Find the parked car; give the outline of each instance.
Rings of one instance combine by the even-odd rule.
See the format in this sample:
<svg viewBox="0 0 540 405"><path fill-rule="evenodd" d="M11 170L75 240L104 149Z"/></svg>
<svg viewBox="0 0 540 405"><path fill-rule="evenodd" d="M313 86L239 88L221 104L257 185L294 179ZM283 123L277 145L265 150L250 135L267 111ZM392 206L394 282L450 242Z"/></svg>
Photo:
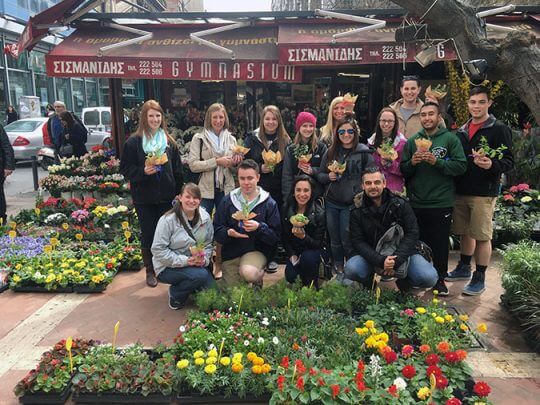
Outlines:
<svg viewBox="0 0 540 405"><path fill-rule="evenodd" d="M111 108L109 107L99 106L101 107L93 107L83 108L82 113L82 121L85 127L90 131L111 132Z"/></svg>
<svg viewBox="0 0 540 405"><path fill-rule="evenodd" d="M18 120L7 125L4 128L13 147L14 151L15 160L26 160L31 159L32 156L36 156L38 151L44 146L42 127L47 123L47 118L41 117L37 118L27 118Z"/></svg>

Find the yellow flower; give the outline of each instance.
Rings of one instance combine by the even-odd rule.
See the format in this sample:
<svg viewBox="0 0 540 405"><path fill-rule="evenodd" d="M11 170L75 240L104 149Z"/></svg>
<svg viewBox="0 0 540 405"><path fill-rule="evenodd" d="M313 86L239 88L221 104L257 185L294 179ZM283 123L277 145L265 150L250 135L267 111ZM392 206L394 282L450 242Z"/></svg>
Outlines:
<svg viewBox="0 0 540 405"><path fill-rule="evenodd" d="M215 357L208 357L206 360L206 364L215 364L217 362L217 358Z"/></svg>
<svg viewBox="0 0 540 405"><path fill-rule="evenodd" d="M15 283L17 283L21 281L22 279L19 275L15 275L10 279Z"/></svg>
<svg viewBox="0 0 540 405"><path fill-rule="evenodd" d="M436 298L433 298L432 300L433 304L437 305L439 302L440 301Z"/></svg>
<svg viewBox="0 0 540 405"><path fill-rule="evenodd" d="M532 198L529 196L525 196L521 198L521 202L526 203L532 201Z"/></svg>
<svg viewBox="0 0 540 405"><path fill-rule="evenodd" d="M374 328L375 324L373 320L367 320L364 325L365 325L366 328L370 329Z"/></svg>
<svg viewBox="0 0 540 405"><path fill-rule="evenodd" d="M208 364L204 369L205 373L210 374L212 374L216 372L217 368L215 364Z"/></svg>
<svg viewBox="0 0 540 405"><path fill-rule="evenodd" d="M438 290L433 290L432 293L433 295L437 296L439 294Z"/></svg>
<svg viewBox="0 0 540 405"><path fill-rule="evenodd" d="M265 374L270 372L271 371L271 367L270 364L266 363L262 365L262 373L266 373Z"/></svg>
<svg viewBox="0 0 540 405"><path fill-rule="evenodd" d="M15 266L16 270L20 270L22 267L23 266L19 263Z"/></svg>
<svg viewBox="0 0 540 405"><path fill-rule="evenodd" d="M262 369L261 365L256 365L252 366L252 372L255 374L260 374L262 373Z"/></svg>
<svg viewBox="0 0 540 405"><path fill-rule="evenodd" d="M377 329L373 327L374 328L370 328L370 332L372 335L376 335L378 332L378 330Z"/></svg>
<svg viewBox="0 0 540 405"><path fill-rule="evenodd" d="M199 357L200 358L196 358L194 362L196 363L194 364L201 366L199 365L203 365L205 364L205 360L204 359Z"/></svg>
<svg viewBox="0 0 540 405"><path fill-rule="evenodd" d="M431 393L429 388L427 387L423 387L419 389L417 393L417 397L422 400L423 400L427 399L430 395Z"/></svg>
<svg viewBox="0 0 540 405"><path fill-rule="evenodd" d="M416 308L417 313L421 314L425 314L427 312L425 308L421 307L417 307L419 308Z"/></svg>
<svg viewBox="0 0 540 405"><path fill-rule="evenodd" d="M211 349L213 350L208 351L207 355L209 356L207 357L217 357L218 355L218 353L216 349Z"/></svg>
<svg viewBox="0 0 540 405"><path fill-rule="evenodd" d="M356 327L358 328L355 328L356 333L361 336L365 335L369 332L368 328L364 327L362 328Z"/></svg>
<svg viewBox="0 0 540 405"><path fill-rule="evenodd" d="M242 353L235 353L233 356L233 360L232 358L233 363L240 363L242 361L243 355Z"/></svg>
<svg viewBox="0 0 540 405"><path fill-rule="evenodd" d="M365 343L368 348L372 348L376 346L377 342L373 336L369 336L365 341Z"/></svg>
<svg viewBox="0 0 540 405"><path fill-rule="evenodd" d="M249 352L247 355L247 360L251 362L253 362L254 359L257 358L257 354L253 352Z"/></svg>
<svg viewBox="0 0 540 405"><path fill-rule="evenodd" d="M460 324L460 329L463 331L467 331L469 329L467 325L463 324Z"/></svg>
<svg viewBox="0 0 540 405"><path fill-rule="evenodd" d="M477 331L481 333L487 333L487 325L484 323L480 323L477 328Z"/></svg>
<svg viewBox="0 0 540 405"><path fill-rule="evenodd" d="M56 276L54 274L50 273L46 278L46 283L50 283L56 280Z"/></svg>
<svg viewBox="0 0 540 405"><path fill-rule="evenodd" d="M447 322L451 322L455 319L449 314L446 314L448 315L444 315L446 316L444 317Z"/></svg>
<svg viewBox="0 0 540 405"><path fill-rule="evenodd" d="M187 359L183 359L177 362L177 368L179 369L183 369L189 366L189 361Z"/></svg>
<svg viewBox="0 0 540 405"><path fill-rule="evenodd" d="M228 366L231 362L231 359L228 357L222 357L220 360L220 364L224 366Z"/></svg>
<svg viewBox="0 0 540 405"><path fill-rule="evenodd" d="M232 367L232 371L236 373L240 373L243 369L244 368L242 364L238 363L233 363Z"/></svg>
<svg viewBox="0 0 540 405"><path fill-rule="evenodd" d="M200 358L204 356L204 352L201 350L197 350L193 355L194 358Z"/></svg>
<svg viewBox="0 0 540 405"><path fill-rule="evenodd" d="M387 346L386 342L385 342L381 340L379 341L377 341L375 345L378 350L382 350L383 348Z"/></svg>
<svg viewBox="0 0 540 405"><path fill-rule="evenodd" d="M253 364L256 365L262 366L264 363L264 359L261 357L257 357L253 359Z"/></svg>
<svg viewBox="0 0 540 405"><path fill-rule="evenodd" d="M436 322L441 324L445 322L445 319L442 317L439 316L435 317L435 320Z"/></svg>
<svg viewBox="0 0 540 405"><path fill-rule="evenodd" d="M464 322L468 321L469 318L468 315L464 314L465 315L459 315L460 320Z"/></svg>

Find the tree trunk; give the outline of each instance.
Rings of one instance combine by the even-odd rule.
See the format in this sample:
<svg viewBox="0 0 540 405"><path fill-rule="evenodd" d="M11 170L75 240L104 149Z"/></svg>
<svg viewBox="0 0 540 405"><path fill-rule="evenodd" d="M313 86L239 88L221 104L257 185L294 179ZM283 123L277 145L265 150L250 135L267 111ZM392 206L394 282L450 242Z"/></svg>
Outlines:
<svg viewBox="0 0 540 405"><path fill-rule="evenodd" d="M423 17L423 21L427 23L429 31L431 37L444 39L453 38L455 46L464 60L477 59L485 59L488 64L489 80L503 80L528 107L539 124L540 122L540 110L538 106L540 102L540 51L537 45L535 36L529 32L519 31L509 33L505 39L497 41L487 38L481 20L476 17L476 10L472 7L457 0L435 0L427 2L420 2L416 0L391 0L396 4L404 8L417 17Z"/></svg>

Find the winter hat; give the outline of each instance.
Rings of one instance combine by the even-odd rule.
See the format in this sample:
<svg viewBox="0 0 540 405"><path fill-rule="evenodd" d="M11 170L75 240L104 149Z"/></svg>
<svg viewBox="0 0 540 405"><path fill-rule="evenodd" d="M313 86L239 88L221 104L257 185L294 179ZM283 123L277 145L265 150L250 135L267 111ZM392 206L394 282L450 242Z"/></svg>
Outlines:
<svg viewBox="0 0 540 405"><path fill-rule="evenodd" d="M315 128L316 126L316 122L317 120L315 116L309 112L303 111L298 114L296 121L296 131L298 132L301 126L305 123L311 122L314 126Z"/></svg>

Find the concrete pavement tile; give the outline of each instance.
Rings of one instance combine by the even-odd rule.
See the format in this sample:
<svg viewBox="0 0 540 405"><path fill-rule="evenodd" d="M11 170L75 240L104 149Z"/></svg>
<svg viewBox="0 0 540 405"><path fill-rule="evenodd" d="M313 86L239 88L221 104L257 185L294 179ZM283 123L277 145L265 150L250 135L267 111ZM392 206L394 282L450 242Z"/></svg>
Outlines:
<svg viewBox="0 0 540 405"><path fill-rule="evenodd" d="M48 301L55 296L55 294L23 293L15 293L9 290L0 294L1 321L0 324L0 339L2 338L14 328L42 306Z"/></svg>
<svg viewBox="0 0 540 405"><path fill-rule="evenodd" d="M17 397L13 394L13 389L18 382L28 373L28 370L25 371L21 370L11 370L0 377L0 405L14 405L19 404Z"/></svg>
<svg viewBox="0 0 540 405"><path fill-rule="evenodd" d="M540 378L495 378L487 377L482 379L491 386L492 390L491 394L487 397L495 404L500 405L530 404L539 403L538 399L540 392Z"/></svg>

